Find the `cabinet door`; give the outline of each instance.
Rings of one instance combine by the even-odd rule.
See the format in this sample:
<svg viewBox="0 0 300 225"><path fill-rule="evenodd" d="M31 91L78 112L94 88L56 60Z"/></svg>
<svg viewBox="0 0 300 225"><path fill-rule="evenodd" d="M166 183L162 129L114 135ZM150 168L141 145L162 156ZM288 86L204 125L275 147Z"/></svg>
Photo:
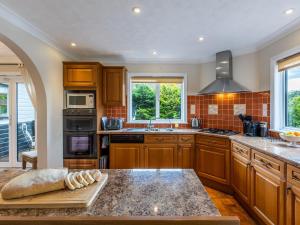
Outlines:
<svg viewBox="0 0 300 225"><path fill-rule="evenodd" d="M272 174L256 165L254 165L251 170L251 191L252 189L251 196L251 206L255 213L263 220L265 224L270 225L284 225L284 190L285 192L284 185L285 183L281 181L279 176Z"/></svg>
<svg viewBox="0 0 300 225"><path fill-rule="evenodd" d="M64 65L64 87L90 87L95 88L97 84L98 65L94 65L74 64L66 64L68 65Z"/></svg>
<svg viewBox="0 0 300 225"><path fill-rule="evenodd" d="M107 67L103 69L103 103L104 105L115 106L125 106L125 76L126 70L124 67L118 68Z"/></svg>
<svg viewBox="0 0 300 225"><path fill-rule="evenodd" d="M231 182L232 186L235 191L246 203L250 204L250 161L237 154L233 152L232 151L231 164Z"/></svg>
<svg viewBox="0 0 300 225"><path fill-rule="evenodd" d="M139 144L111 144L110 147L110 168L113 169L126 169L139 168L140 166L140 158L139 160L140 155L141 145Z"/></svg>
<svg viewBox="0 0 300 225"><path fill-rule="evenodd" d="M198 144L197 145L196 149L197 157L197 168L196 168L198 175L212 180L223 184L229 184L230 182L229 177L230 179L230 154L229 150L217 148L213 146L209 146Z"/></svg>
<svg viewBox="0 0 300 225"><path fill-rule="evenodd" d="M176 167L176 155L177 145L175 144L146 144L148 145L144 145L144 166L147 168L172 168Z"/></svg>
<svg viewBox="0 0 300 225"><path fill-rule="evenodd" d="M64 167L67 167L69 169L96 169L98 168L98 164L97 159L64 159Z"/></svg>
<svg viewBox="0 0 300 225"><path fill-rule="evenodd" d="M193 144L180 144L178 145L177 156L177 167L180 168L194 168L194 149Z"/></svg>
<svg viewBox="0 0 300 225"><path fill-rule="evenodd" d="M300 223L300 188L294 186L290 184L287 186L289 186L287 192L287 208L286 206L287 212L287 225L299 225Z"/></svg>

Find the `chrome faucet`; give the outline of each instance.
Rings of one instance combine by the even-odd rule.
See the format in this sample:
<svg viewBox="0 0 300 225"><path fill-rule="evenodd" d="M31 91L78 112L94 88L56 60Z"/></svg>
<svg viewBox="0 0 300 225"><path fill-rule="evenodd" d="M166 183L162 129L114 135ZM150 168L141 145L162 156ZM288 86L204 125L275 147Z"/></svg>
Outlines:
<svg viewBox="0 0 300 225"><path fill-rule="evenodd" d="M149 119L149 123L148 123L146 128L149 130L152 130L154 127L154 125L152 125L152 121L153 120Z"/></svg>
<svg viewBox="0 0 300 225"><path fill-rule="evenodd" d="M170 128L168 128L172 130L173 128L172 123L170 118L169 120Z"/></svg>

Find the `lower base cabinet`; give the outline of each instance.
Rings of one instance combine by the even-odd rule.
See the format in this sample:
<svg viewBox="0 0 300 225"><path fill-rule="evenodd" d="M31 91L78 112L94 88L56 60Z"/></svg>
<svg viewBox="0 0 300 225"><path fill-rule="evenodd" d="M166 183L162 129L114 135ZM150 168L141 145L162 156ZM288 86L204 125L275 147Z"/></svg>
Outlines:
<svg viewBox="0 0 300 225"><path fill-rule="evenodd" d="M147 168L175 168L177 159L176 155L177 151L177 145L175 144L145 144L143 148L144 154L144 167Z"/></svg>
<svg viewBox="0 0 300 225"><path fill-rule="evenodd" d="M111 169L126 169L139 168L141 163L140 161L141 161L140 157L142 149L142 145L138 144L111 144L110 147L110 160L109 164Z"/></svg>
<svg viewBox="0 0 300 225"><path fill-rule="evenodd" d="M250 204L250 179L251 181L250 172L250 161L248 160L236 153L232 152L231 163L231 183L232 187L235 192L245 203Z"/></svg>
<svg viewBox="0 0 300 225"><path fill-rule="evenodd" d="M283 177L284 177L284 163L278 160L272 158L261 153L259 153L253 150L252 155L251 182L251 208L260 219L267 225L285 225L285 188L286 182Z"/></svg>
<svg viewBox="0 0 300 225"><path fill-rule="evenodd" d="M287 167L287 183L288 181L287 188L287 200L286 209L287 213L286 217L287 219L286 224L289 225L299 225L300 223L300 169L289 165Z"/></svg>

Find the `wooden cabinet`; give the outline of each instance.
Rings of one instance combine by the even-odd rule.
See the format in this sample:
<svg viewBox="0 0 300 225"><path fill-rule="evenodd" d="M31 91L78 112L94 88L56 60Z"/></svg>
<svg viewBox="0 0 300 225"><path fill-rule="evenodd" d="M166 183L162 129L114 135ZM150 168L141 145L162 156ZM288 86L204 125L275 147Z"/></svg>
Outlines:
<svg viewBox="0 0 300 225"><path fill-rule="evenodd" d="M230 142L227 138L217 137L213 137L205 135L197 135L196 138L196 171L200 177L203 177L216 182L223 184L230 185Z"/></svg>
<svg viewBox="0 0 300 225"><path fill-rule="evenodd" d="M144 167L147 168L172 168L176 167L177 162L176 164L177 158L176 160L177 153L176 155L177 148L177 144L145 144L143 149L144 153Z"/></svg>
<svg viewBox="0 0 300 225"><path fill-rule="evenodd" d="M286 217L287 219L286 224L289 225L299 225L300 223L300 169L290 165L288 165L287 168L287 192Z"/></svg>
<svg viewBox="0 0 300 225"><path fill-rule="evenodd" d="M251 187L250 183L251 179L250 174L251 163L250 158L250 148L241 145L237 143L233 142L232 144L231 161L231 185L235 192L245 203L250 204L250 187Z"/></svg>
<svg viewBox="0 0 300 225"><path fill-rule="evenodd" d="M180 144L178 145L177 154L177 166L175 166L179 168L183 168L185 169L190 168L190 169L194 168L194 148L193 144Z"/></svg>
<svg viewBox="0 0 300 225"><path fill-rule="evenodd" d="M140 158L141 151L142 149L142 145L138 144L111 144L110 147L110 168L113 169L124 169L139 168L140 166L140 160L144 160Z"/></svg>
<svg viewBox="0 0 300 225"><path fill-rule="evenodd" d="M270 225L284 225L285 223L284 218L285 214L284 210L285 198L285 191L284 168L284 163L280 161L254 150L252 152L251 184L251 206L253 210L256 214L265 224Z"/></svg>
<svg viewBox="0 0 300 225"><path fill-rule="evenodd" d="M127 71L125 67L104 67L103 70L103 104L109 106L125 106L126 100L125 86L126 78L126 73Z"/></svg>
<svg viewBox="0 0 300 225"><path fill-rule="evenodd" d="M97 85L98 77L100 72L101 66L102 65L96 62L64 62L63 65L63 84L65 89L96 89Z"/></svg>
<svg viewBox="0 0 300 225"><path fill-rule="evenodd" d="M64 159L64 167L66 167L70 169L97 169L98 167L98 160L96 159Z"/></svg>

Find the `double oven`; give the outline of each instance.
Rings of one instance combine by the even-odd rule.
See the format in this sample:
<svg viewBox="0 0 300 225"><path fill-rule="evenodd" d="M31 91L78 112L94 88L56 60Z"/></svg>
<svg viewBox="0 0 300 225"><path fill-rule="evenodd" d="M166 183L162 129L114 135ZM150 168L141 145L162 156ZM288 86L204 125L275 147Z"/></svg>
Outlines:
<svg viewBox="0 0 300 225"><path fill-rule="evenodd" d="M64 148L64 159L76 159L85 158L83 159L97 158L97 145L96 140L97 138L96 134L97 126L97 122L96 109L65 109L63 112L63 124L64 138L63 142Z"/></svg>

